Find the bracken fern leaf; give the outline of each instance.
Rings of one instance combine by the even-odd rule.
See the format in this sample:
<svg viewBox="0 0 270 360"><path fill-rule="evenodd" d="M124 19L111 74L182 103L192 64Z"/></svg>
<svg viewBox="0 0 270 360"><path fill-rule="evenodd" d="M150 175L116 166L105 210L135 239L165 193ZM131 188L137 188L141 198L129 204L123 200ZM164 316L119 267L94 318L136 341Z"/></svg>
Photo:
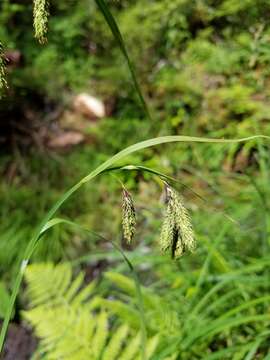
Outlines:
<svg viewBox="0 0 270 360"><path fill-rule="evenodd" d="M97 318L96 327L96 331L92 342L94 354L96 359L99 359L101 355L103 349L104 349L108 335L108 318L106 312L102 311Z"/></svg>
<svg viewBox="0 0 270 360"><path fill-rule="evenodd" d="M117 329L115 333L112 337L104 352L102 359L105 360L116 360L118 359L118 355L120 351L124 341L126 338L128 334L129 329L127 325L122 325Z"/></svg>
<svg viewBox="0 0 270 360"><path fill-rule="evenodd" d="M68 263L55 266L48 264L30 265L26 270L26 278L32 309L23 312L23 316L34 328L36 336L40 339L38 351L42 358L49 360L83 360L87 359L96 360L135 360L140 358L141 335L140 331L132 330L128 323L115 327L110 319L110 313L106 311L101 301L97 307L97 297L88 298L93 294L95 286L91 283L83 288L83 277L81 272L73 281L71 267ZM158 345L157 337L153 337L147 340L145 360L150 360Z"/></svg>

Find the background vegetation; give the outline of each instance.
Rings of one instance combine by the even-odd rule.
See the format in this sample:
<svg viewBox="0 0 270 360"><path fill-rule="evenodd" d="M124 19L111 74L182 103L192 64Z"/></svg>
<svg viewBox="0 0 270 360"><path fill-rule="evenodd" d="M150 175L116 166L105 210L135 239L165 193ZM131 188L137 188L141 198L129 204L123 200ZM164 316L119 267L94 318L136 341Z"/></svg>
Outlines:
<svg viewBox="0 0 270 360"><path fill-rule="evenodd" d="M128 145L148 138L170 134L213 137L244 137L258 133L270 135L269 108L270 93L269 72L270 52L269 1L203 0L166 0L106 1L119 25L153 116L152 122L146 118L131 83L129 72L119 49L94 1L51 0L48 42L41 46L33 37L31 0L3 0L0 5L0 36L6 58L8 89L0 104L1 219L0 228L0 317L4 314L19 262L35 227L45 213L64 191L106 158ZM124 164L145 165L179 179L174 185L184 197L190 212L198 244L197 252L175 261L159 253L157 242L163 215L162 183L157 177L141 171L121 172L116 175L134 195L138 216L138 228L133 245L124 247L139 276L147 327L146 351L149 359L270 359L269 254L270 237L269 202L269 145L256 140L240 145L168 145L143 151L131 156ZM141 335L140 314L130 271L120 255L105 241L69 227L53 228L44 238L36 250L26 278L27 291L22 291L13 314L14 326L33 330L40 340L33 351L35 359L104 359L114 352L115 359L134 359L140 353L125 355L128 345L122 342L128 332L138 341ZM121 186L115 177L105 174L92 184L87 185L64 206L59 215L92 229L108 240L122 243L121 226ZM72 98L83 91L102 98L107 108L107 117L92 123L73 110ZM61 151L50 148L48 140L55 134L70 129L78 131L84 135L84 143ZM77 333L79 344L67 353L61 352ZM89 348L90 340L100 343L99 352L89 355ZM5 348L7 358L12 348L12 332ZM81 281L72 289L72 283L79 272ZM31 356L20 349L19 353L27 359ZM63 334L62 329L68 328L75 332ZM80 290L85 287L89 289L80 297Z"/></svg>

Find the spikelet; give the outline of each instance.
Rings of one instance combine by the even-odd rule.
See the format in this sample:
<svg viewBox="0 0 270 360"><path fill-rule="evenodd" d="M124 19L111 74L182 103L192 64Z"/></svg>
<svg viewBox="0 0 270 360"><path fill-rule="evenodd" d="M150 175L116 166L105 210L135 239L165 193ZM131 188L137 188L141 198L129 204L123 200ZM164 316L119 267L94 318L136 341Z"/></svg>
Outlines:
<svg viewBox="0 0 270 360"><path fill-rule="evenodd" d="M187 251L193 251L196 245L195 243L193 230L188 213L185 207L181 198L177 192L166 183L167 207L165 217L163 223L161 232L160 243L162 251L166 251L171 250L172 258L176 258L181 256Z"/></svg>
<svg viewBox="0 0 270 360"><path fill-rule="evenodd" d="M44 44L47 40L46 36L48 28L49 7L49 5L48 0L33 0L34 2L33 16L34 20L33 21L35 36L38 40L40 43Z"/></svg>
<svg viewBox="0 0 270 360"><path fill-rule="evenodd" d="M6 72L4 60L3 47L1 41L0 43L0 99L2 96L3 92L7 87L6 76Z"/></svg>
<svg viewBox="0 0 270 360"><path fill-rule="evenodd" d="M123 236L127 243L131 243L135 233L136 221L136 214L134 205L133 200L129 192L125 189L123 189L122 198L122 220Z"/></svg>

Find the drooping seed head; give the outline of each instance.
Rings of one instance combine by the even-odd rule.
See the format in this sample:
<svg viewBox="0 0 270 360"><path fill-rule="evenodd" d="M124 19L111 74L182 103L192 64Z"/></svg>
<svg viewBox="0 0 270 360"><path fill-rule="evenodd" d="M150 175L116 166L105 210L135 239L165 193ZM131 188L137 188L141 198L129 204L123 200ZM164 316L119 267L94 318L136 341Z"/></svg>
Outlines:
<svg viewBox="0 0 270 360"><path fill-rule="evenodd" d="M34 2L33 16L34 20L33 21L35 37L36 37L41 44L45 43L47 39L46 36L48 28L49 9L49 5L48 0L33 0Z"/></svg>
<svg viewBox="0 0 270 360"><path fill-rule="evenodd" d="M179 194L172 188L168 184L167 183L165 187L167 198L167 207L165 216L162 227L160 240L161 248L164 251L171 250L172 256L173 258L182 256L186 251L194 251L196 244L194 239L194 235L190 219L187 211Z"/></svg>
<svg viewBox="0 0 270 360"><path fill-rule="evenodd" d="M2 97L3 91L7 88L6 73L5 65L4 60L4 53L2 44L0 41L0 98Z"/></svg>
<svg viewBox="0 0 270 360"><path fill-rule="evenodd" d="M173 211L172 203L168 197L167 188L165 188L166 190L166 197L167 207L161 231L160 240L160 242L161 250L165 252L172 248L173 241L174 237L175 230L174 209Z"/></svg>
<svg viewBox="0 0 270 360"><path fill-rule="evenodd" d="M127 243L131 243L135 233L136 223L136 214L133 200L129 192L125 189L123 189L122 198L122 220L123 236Z"/></svg>

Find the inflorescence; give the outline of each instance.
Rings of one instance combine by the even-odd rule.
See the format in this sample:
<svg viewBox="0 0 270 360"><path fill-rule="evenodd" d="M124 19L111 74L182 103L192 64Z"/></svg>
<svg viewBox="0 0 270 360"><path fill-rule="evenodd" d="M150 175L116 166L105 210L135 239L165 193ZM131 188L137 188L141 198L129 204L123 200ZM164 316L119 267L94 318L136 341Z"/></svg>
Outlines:
<svg viewBox="0 0 270 360"><path fill-rule="evenodd" d="M180 258L185 252L189 251L194 252L196 245L193 230L188 212L183 203L183 201L179 194L169 185L165 182L166 200L167 206L162 226L160 238L160 246L162 251L166 252L170 251L172 258ZM130 243L134 237L136 224L136 216L135 209L132 197L126 189L123 189L122 219L123 235L125 240Z"/></svg>
<svg viewBox="0 0 270 360"><path fill-rule="evenodd" d="M167 200L167 207L162 227L160 239L160 243L162 251L171 251L172 258L179 257L183 255L187 251L194 251L195 245L194 235L190 219L187 211L180 196L173 188L166 184L165 188Z"/></svg>
<svg viewBox="0 0 270 360"><path fill-rule="evenodd" d="M135 233L136 221L136 214L134 205L133 200L129 192L125 189L123 189L122 198L122 218L123 236L127 243L131 243Z"/></svg>
<svg viewBox="0 0 270 360"><path fill-rule="evenodd" d="M49 5L48 0L33 0L34 2L33 16L34 20L33 21L35 36L41 44L45 43L47 39L46 35L47 35L48 26L49 10Z"/></svg>
<svg viewBox="0 0 270 360"><path fill-rule="evenodd" d="M4 53L2 44L0 41L0 99L4 89L8 88L7 87L6 74L5 64L4 61Z"/></svg>

